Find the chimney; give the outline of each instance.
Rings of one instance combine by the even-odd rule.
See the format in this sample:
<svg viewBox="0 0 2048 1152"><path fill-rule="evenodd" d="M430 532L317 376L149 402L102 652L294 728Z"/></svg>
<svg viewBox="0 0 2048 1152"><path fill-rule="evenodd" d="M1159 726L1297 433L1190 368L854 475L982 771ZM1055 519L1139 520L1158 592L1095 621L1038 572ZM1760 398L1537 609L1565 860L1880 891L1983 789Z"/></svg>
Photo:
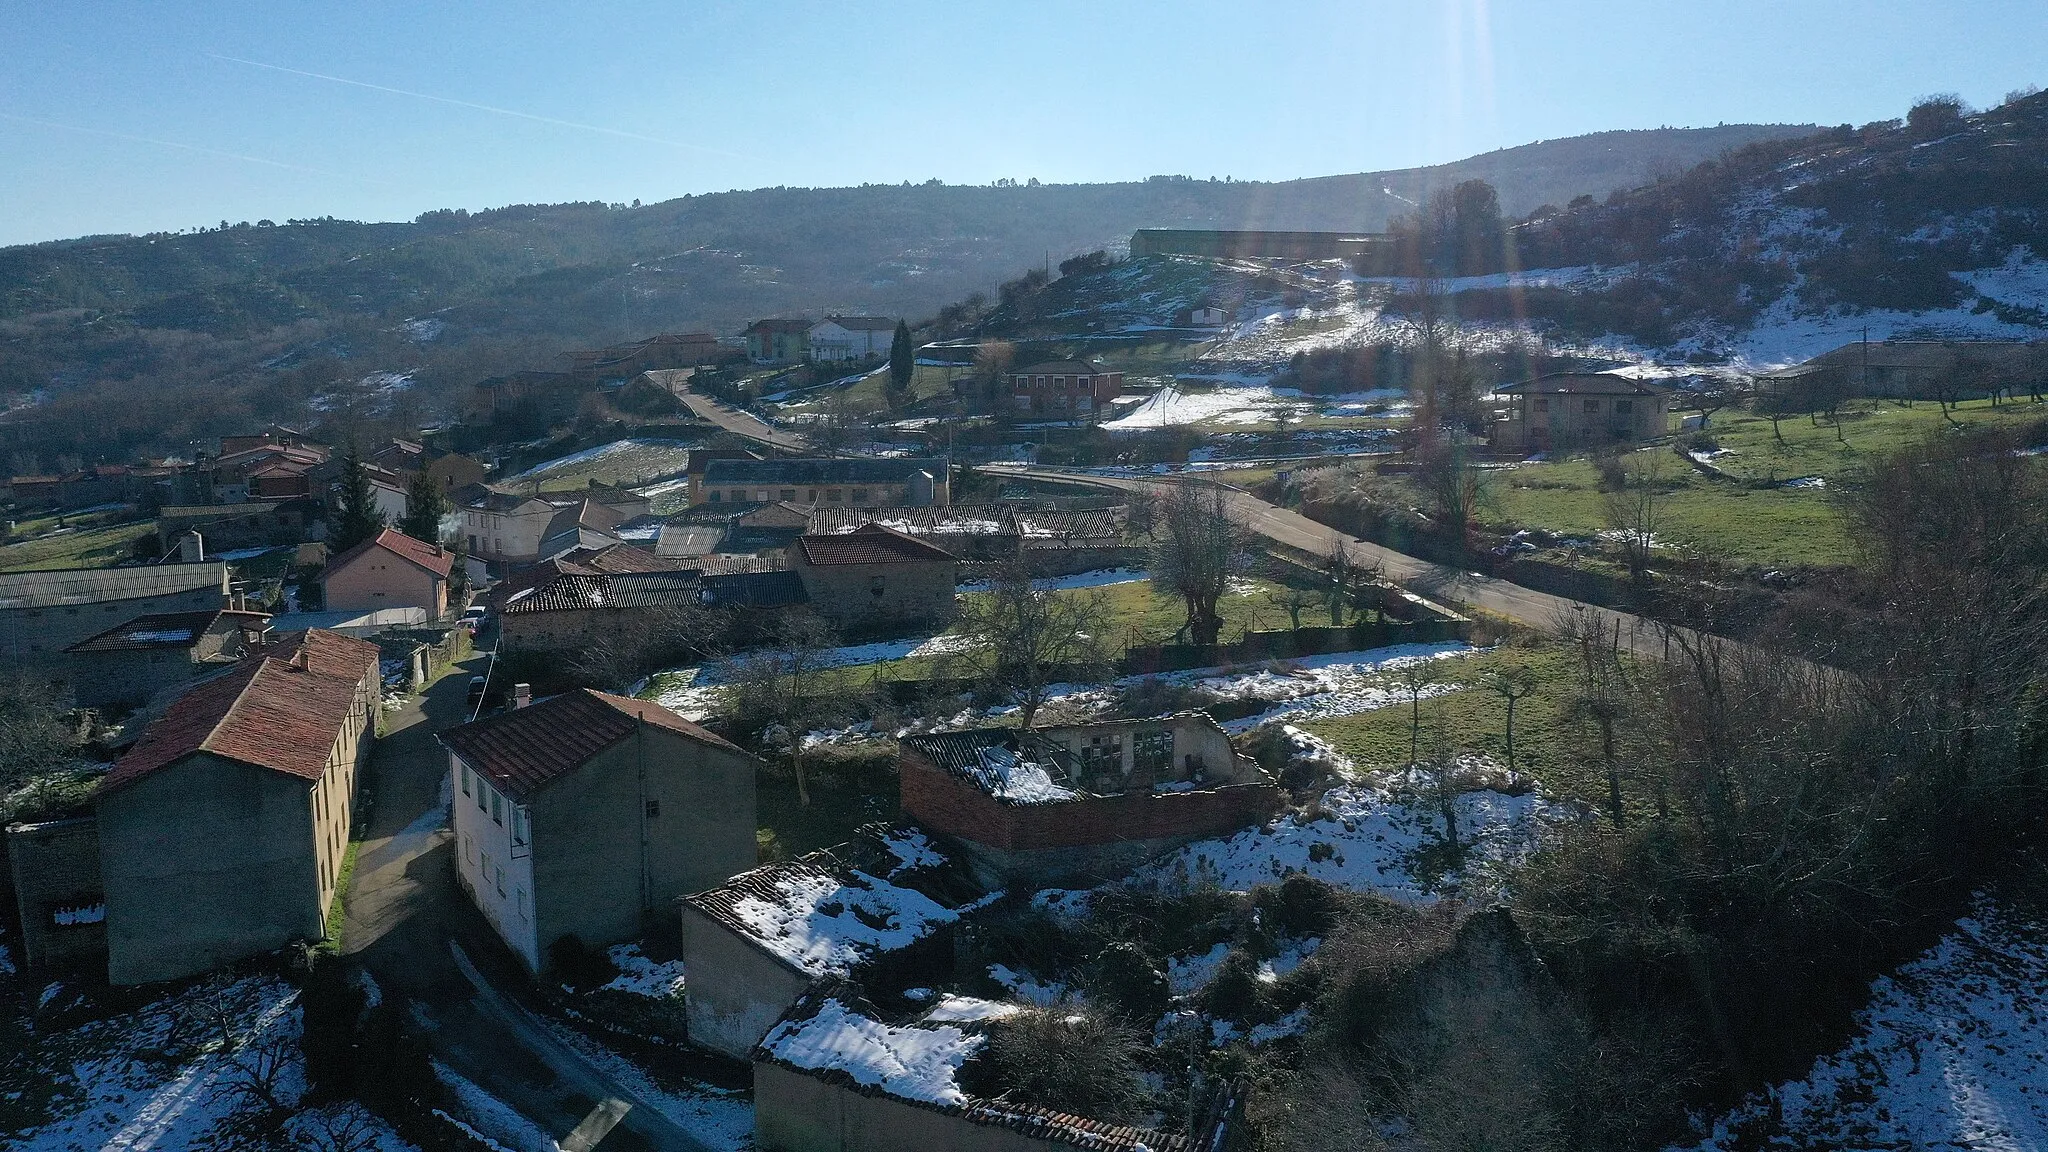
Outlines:
<svg viewBox="0 0 2048 1152"><path fill-rule="evenodd" d="M189 530L177 540L180 563L198 563L205 561L205 552L203 538L197 530Z"/></svg>
<svg viewBox="0 0 2048 1152"><path fill-rule="evenodd" d="M532 691L529 683L518 683L513 686L513 701L512 705L515 710L527 707L532 703Z"/></svg>

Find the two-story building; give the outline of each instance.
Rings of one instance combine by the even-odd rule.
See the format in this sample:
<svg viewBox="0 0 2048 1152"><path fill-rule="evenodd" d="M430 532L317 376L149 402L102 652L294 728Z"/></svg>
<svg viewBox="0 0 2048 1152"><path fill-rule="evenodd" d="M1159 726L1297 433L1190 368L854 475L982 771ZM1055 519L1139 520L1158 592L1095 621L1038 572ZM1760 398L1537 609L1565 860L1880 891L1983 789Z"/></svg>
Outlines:
<svg viewBox="0 0 2048 1152"><path fill-rule="evenodd" d="M1010 405L1015 412L1053 419L1084 420L1098 416L1109 402L1122 394L1123 373L1110 370L1093 360L1056 360L1036 363L1012 371L1007 375Z"/></svg>
<svg viewBox="0 0 2048 1152"><path fill-rule="evenodd" d="M811 325L807 320L792 318L769 318L755 321L744 330L748 358L756 363L769 364L796 363L808 356L808 336Z"/></svg>
<svg viewBox="0 0 2048 1152"><path fill-rule="evenodd" d="M0 655L15 663L42 658L54 659L72 644L101 633L121 621L148 614L216 610L228 606L230 590L227 564L217 561L198 563L171 563L107 569L63 570L0 574Z"/></svg>
<svg viewBox="0 0 2048 1152"><path fill-rule="evenodd" d="M755 760L738 748L653 702L580 689L520 707L523 685L515 690L515 708L448 730L439 737L448 752L458 882L523 965L537 973L548 966L550 950L567 936L589 947L638 938L648 914L666 910L680 896L716 885L756 864Z"/></svg>
<svg viewBox="0 0 2048 1152"><path fill-rule="evenodd" d="M109 772L96 800L109 980L124 985L176 979L326 934L349 832L359 766L369 753L380 689L379 654L374 644L315 630L288 639L189 689L174 701Z"/></svg>
<svg viewBox="0 0 2048 1152"><path fill-rule="evenodd" d="M890 353L896 321L887 318L870 316L831 316L810 327L807 333L808 355L811 360L822 362L855 362L885 357Z"/></svg>
<svg viewBox="0 0 2048 1152"><path fill-rule="evenodd" d="M1636 443L1668 434L1670 388L1612 373L1558 373L1495 388L1495 392L1509 402L1504 418L1493 425L1493 446L1510 451L1568 450L1610 443Z"/></svg>

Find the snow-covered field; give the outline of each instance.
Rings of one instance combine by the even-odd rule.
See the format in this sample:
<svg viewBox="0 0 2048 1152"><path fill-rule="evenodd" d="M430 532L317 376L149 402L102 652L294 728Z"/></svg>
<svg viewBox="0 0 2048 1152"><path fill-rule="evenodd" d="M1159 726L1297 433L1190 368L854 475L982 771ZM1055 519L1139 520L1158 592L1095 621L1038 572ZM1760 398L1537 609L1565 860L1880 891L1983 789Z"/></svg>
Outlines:
<svg viewBox="0 0 2048 1152"><path fill-rule="evenodd" d="M223 1125L254 1110L253 1090L260 1084L288 1107L303 1096L307 1088L299 1055L300 1023L296 989L274 978L214 978L133 1011L85 1024L42 1040L43 1061L31 1074L54 1085L58 1094L47 1123L0 1139L0 1144L20 1152L85 1152L106 1149L207 1152L227 1145ZM365 1152L400 1152L411 1147L375 1118L349 1105L299 1111L286 1125L287 1146L319 1147L322 1126L349 1121L363 1132ZM69 992L50 984L40 997L45 1004L61 1004ZM223 1050L219 1037L223 1025L237 1040L233 1051Z"/></svg>
<svg viewBox="0 0 2048 1152"><path fill-rule="evenodd" d="M1839 1051L1818 1060L1805 1078L1779 1086L1719 1121L1699 1152L1732 1152L1743 1148L1972 1149L1988 1152L2028 1152L2048 1147L2048 925L1982 898L1973 913L1921 957L1873 983L1870 1003L1858 1016L1859 1034Z"/></svg>
<svg viewBox="0 0 2048 1152"><path fill-rule="evenodd" d="M1230 891L1247 891L1260 884L1276 883L1294 871L1347 889L1376 892L1414 904L1435 900L1442 886L1428 884L1415 873L1422 851L1443 841L1445 828L1441 813L1421 794L1428 783L1419 777L1389 786L1346 784L1327 791L1313 817L1292 813L1266 826L1247 829L1231 837L1192 844L1141 869L1133 877L1134 882L1179 884L1208 881ZM1451 885L1501 862L1521 857L1534 847L1545 820L1569 818L1570 810L1553 804L1533 790L1515 796L1489 789L1462 792L1455 800L1459 838L1466 861L1462 875L1448 878Z"/></svg>

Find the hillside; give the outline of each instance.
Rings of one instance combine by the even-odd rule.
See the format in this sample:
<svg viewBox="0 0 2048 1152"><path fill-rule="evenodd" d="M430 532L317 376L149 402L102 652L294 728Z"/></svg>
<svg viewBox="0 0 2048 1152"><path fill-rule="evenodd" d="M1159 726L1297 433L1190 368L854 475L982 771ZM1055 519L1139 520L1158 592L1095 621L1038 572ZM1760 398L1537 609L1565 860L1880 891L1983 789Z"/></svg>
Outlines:
<svg viewBox="0 0 2048 1152"><path fill-rule="evenodd" d="M411 223L370 224L329 220L240 225L200 233L98 237L0 250L0 391L34 399L9 417L8 452L52 466L59 455L114 459L145 447L169 451L256 419L306 419L309 399L377 372L411 373L403 414L430 417L443 390L507 369L549 366L560 352L664 329L708 328L729 333L760 314L847 309L918 316L1050 258L1121 243L1135 227L1153 225L1377 229L1433 187L1481 176L1497 186L1510 212L1635 185L1756 141L1804 135L1809 127L1737 125L1708 129L1617 132L1530 144L1438 167L1274 183L1198 181L1173 176L1123 184L997 187L901 185L832 189L771 189L696 196L640 207L573 204L430 213Z"/></svg>

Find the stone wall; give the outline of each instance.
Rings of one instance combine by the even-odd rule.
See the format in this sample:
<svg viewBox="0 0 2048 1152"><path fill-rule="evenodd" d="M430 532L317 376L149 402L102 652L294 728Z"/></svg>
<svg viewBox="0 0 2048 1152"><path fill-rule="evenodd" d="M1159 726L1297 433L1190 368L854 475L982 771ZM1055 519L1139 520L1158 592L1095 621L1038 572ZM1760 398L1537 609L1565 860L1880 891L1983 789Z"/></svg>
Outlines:
<svg viewBox="0 0 2048 1152"><path fill-rule="evenodd" d="M1078 1144L1035 1138L1012 1128L975 1122L959 1111L915 1104L871 1090L858 1090L850 1081L829 1079L765 1062L754 1063L756 1143L765 1152L903 1152L907 1150L945 1149L954 1152L1041 1152L1053 1148L1074 1149Z"/></svg>
<svg viewBox="0 0 2048 1152"><path fill-rule="evenodd" d="M693 1044L742 1060L807 989L811 980L779 962L688 904L679 902L684 961L690 976L685 1000L688 1035Z"/></svg>
<svg viewBox="0 0 2048 1152"><path fill-rule="evenodd" d="M37 971L102 969L106 956L105 907L100 870L98 824L94 816L85 816L30 825L14 824L6 828L9 862L22 932L23 959L27 967Z"/></svg>

